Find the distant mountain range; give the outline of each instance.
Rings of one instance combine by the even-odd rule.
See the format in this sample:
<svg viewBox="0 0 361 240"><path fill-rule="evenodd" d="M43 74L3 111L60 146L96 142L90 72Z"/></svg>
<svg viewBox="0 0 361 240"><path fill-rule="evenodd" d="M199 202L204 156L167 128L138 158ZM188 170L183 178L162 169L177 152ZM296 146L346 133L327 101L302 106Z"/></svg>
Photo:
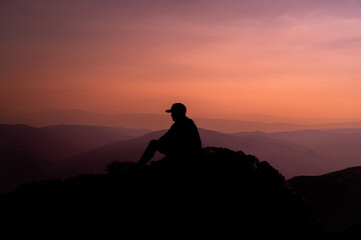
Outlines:
<svg viewBox="0 0 361 240"><path fill-rule="evenodd" d="M37 128L21 124L15 125L0 124L0 193L17 186L22 182L36 178L40 178L51 175L53 171L61 165L63 160L80 153L112 142L136 137L148 132L148 130L103 127L93 126L67 125L62 125Z"/></svg>
<svg viewBox="0 0 361 240"><path fill-rule="evenodd" d="M361 135L359 129L349 130L355 132L351 134L344 130L329 131L317 130L307 130L292 132L283 132L267 134L260 132L252 132L233 134L226 134L204 129L199 129L203 147L212 146L223 147L231 149L236 151L241 150L249 154L253 154L257 156L261 159L269 162L278 169L282 174L288 178L299 175L317 175L345 168L351 166L357 166L361 165ZM87 172L98 173L108 164L113 161L137 161L151 139L157 139L167 131L165 130L153 132L137 138L115 142L77 155L65 160L63 168L74 172L68 173L78 174L82 171L86 170ZM159 159L162 155L158 155L154 158Z"/></svg>
<svg viewBox="0 0 361 240"><path fill-rule="evenodd" d="M150 140L159 138L166 130L151 132L147 130L93 126L73 125L60 125L37 128L24 125L0 125L0 192L8 190L27 180L47 176L62 175L66 176L74 174L91 173L101 173L105 171L105 166L114 161L137 161L140 157ZM311 130L269 133L257 132L244 132L233 134L226 134L204 129L199 129L204 147L210 146L225 147L236 151L241 150L248 154L252 154L265 161L269 162L278 169L287 178L302 175L318 175L354 166L361 166L361 129ZM154 159L160 159L163 155L157 154Z"/></svg>
<svg viewBox="0 0 361 240"><path fill-rule="evenodd" d="M75 125L54 125L40 128L46 130L68 141L76 146L83 151L98 147L117 141L134 138L140 136L144 135L152 131L143 129L135 129L119 127L107 127L97 126Z"/></svg>
<svg viewBox="0 0 361 240"><path fill-rule="evenodd" d="M160 130L169 128L172 123L169 116L165 114L114 114L94 113L78 110L50 110L48 111L23 113L0 111L0 123L7 124L25 124L39 127L64 124L71 125L92 125L141 129ZM235 118L227 119L225 115L225 118L192 117L198 127L226 133L231 133L249 131L276 132L277 131L291 131L307 129L342 128L361 128L361 122L342 122L319 124L301 124L289 123L287 119L267 116L254 116L254 120L248 116L240 116L236 120Z"/></svg>

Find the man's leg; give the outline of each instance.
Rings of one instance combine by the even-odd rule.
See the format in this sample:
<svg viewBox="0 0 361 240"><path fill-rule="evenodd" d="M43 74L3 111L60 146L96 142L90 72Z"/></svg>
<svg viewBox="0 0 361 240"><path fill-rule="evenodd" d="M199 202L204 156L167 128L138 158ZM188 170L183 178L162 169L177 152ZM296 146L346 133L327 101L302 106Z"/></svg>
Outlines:
<svg viewBox="0 0 361 240"><path fill-rule="evenodd" d="M143 165L144 165L149 161L151 160L155 153L158 149L159 142L157 141L159 140L152 140L149 144L142 156L138 162L138 164Z"/></svg>

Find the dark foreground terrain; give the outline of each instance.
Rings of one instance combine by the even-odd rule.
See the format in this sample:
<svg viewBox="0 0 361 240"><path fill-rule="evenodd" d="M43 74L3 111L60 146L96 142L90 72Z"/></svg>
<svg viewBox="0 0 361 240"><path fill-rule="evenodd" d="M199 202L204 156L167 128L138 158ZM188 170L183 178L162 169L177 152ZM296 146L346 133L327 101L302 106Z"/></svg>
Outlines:
<svg viewBox="0 0 361 240"><path fill-rule="evenodd" d="M361 193L360 189L361 183L361 167L353 167L318 176L297 176L287 181L293 186L295 190L309 200L316 212L319 219L324 227L325 231L332 232L361 232Z"/></svg>
<svg viewBox="0 0 361 240"><path fill-rule="evenodd" d="M49 179L23 185L15 191L0 196L1 219L5 224L3 229L11 234L12 238L25 235L26 239L47 238L52 239L56 238L65 239L79 238L85 239L99 233L102 238L109 235L118 238L127 235L149 234L165 235L171 238L179 236L213 236L217 235L239 237L250 233L254 235L273 234L293 234L312 235L322 233L323 228L319 223L310 205L301 196L297 194L280 173L266 162L261 162L254 156L221 148L205 148L203 155L177 163L172 159L164 159L147 166L142 167L132 163L124 163L116 162L108 166L108 174L83 175L62 179Z"/></svg>

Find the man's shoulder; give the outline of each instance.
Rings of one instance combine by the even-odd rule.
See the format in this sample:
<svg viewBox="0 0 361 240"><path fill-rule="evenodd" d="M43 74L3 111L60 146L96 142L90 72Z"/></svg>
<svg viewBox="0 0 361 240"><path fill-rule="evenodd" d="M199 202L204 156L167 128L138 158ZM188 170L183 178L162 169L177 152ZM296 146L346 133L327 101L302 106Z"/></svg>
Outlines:
<svg viewBox="0 0 361 240"><path fill-rule="evenodd" d="M182 128L194 125L195 127L195 124L193 120L187 117L182 118L184 119L175 122L172 126L173 127L178 128Z"/></svg>
<svg viewBox="0 0 361 240"><path fill-rule="evenodd" d="M196 125L193 120L187 117L188 118L184 121L184 125L188 128L197 128Z"/></svg>
<svg viewBox="0 0 361 240"><path fill-rule="evenodd" d="M185 123L190 124L194 124L194 121L191 119L187 117L185 117L184 120Z"/></svg>
<svg viewBox="0 0 361 240"><path fill-rule="evenodd" d="M195 125L194 121L192 119L188 118L191 123Z"/></svg>
<svg viewBox="0 0 361 240"><path fill-rule="evenodd" d="M192 121L193 123L193 120L186 116L185 119L187 121Z"/></svg>

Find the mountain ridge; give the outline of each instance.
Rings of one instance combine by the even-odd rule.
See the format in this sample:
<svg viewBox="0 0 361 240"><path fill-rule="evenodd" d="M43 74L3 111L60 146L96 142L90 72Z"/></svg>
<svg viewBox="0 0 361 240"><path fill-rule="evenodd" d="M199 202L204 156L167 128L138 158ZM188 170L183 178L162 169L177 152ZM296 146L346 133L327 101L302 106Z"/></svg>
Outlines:
<svg viewBox="0 0 361 240"><path fill-rule="evenodd" d="M25 125L4 125L0 126L0 157L2 158L0 172L0 192L6 191L25 181L46 176L57 176L86 173L98 173L105 172L105 166L112 161L137 161L146 147L150 140L159 138L166 130L157 131L138 137L141 133L147 132L147 130L116 128L97 126L84 126L72 125L50 126L42 128L37 128ZM287 178L302 175L318 175L348 167L361 165L361 129L311 130L305 130L294 132L278 132L274 133L252 132L245 132L234 134L226 134L215 131L199 128L200 133L203 143L203 147L211 146L224 147L237 151L242 148L247 154L255 154L261 159L269 162L274 166ZM92 165L88 161L92 159L99 163ZM163 155L157 154L154 159L160 159ZM114 139L124 139L119 142L113 142ZM49 131L49 128L55 128L56 131ZM324 137L320 138L323 133Z"/></svg>
<svg viewBox="0 0 361 240"><path fill-rule="evenodd" d="M361 166L356 167L351 167L321 175L315 176L299 176L291 178L288 181L294 188L298 192L308 199L315 210L326 231L342 232L357 225L361 218L361 208L360 204L361 200L361 194L359 190L359 187L361 183Z"/></svg>
<svg viewBox="0 0 361 240"><path fill-rule="evenodd" d="M135 128L143 128L150 129L154 131L169 128L170 124L168 115L162 114L143 113L133 114L118 114L96 113L79 110L58 110L45 111L22 113L3 114L0 123L23 123L39 127L51 125L66 124L94 125L103 126ZM304 123L290 123L287 119L271 117L267 116L262 118L258 117L252 120L248 117L228 118L226 114L223 118L195 116L191 116L198 126L207 129L213 129L220 132L231 133L242 131L261 131L265 132L286 131L291 131L309 128L361 128L361 122L357 121L348 121L329 123L309 123L309 120Z"/></svg>

